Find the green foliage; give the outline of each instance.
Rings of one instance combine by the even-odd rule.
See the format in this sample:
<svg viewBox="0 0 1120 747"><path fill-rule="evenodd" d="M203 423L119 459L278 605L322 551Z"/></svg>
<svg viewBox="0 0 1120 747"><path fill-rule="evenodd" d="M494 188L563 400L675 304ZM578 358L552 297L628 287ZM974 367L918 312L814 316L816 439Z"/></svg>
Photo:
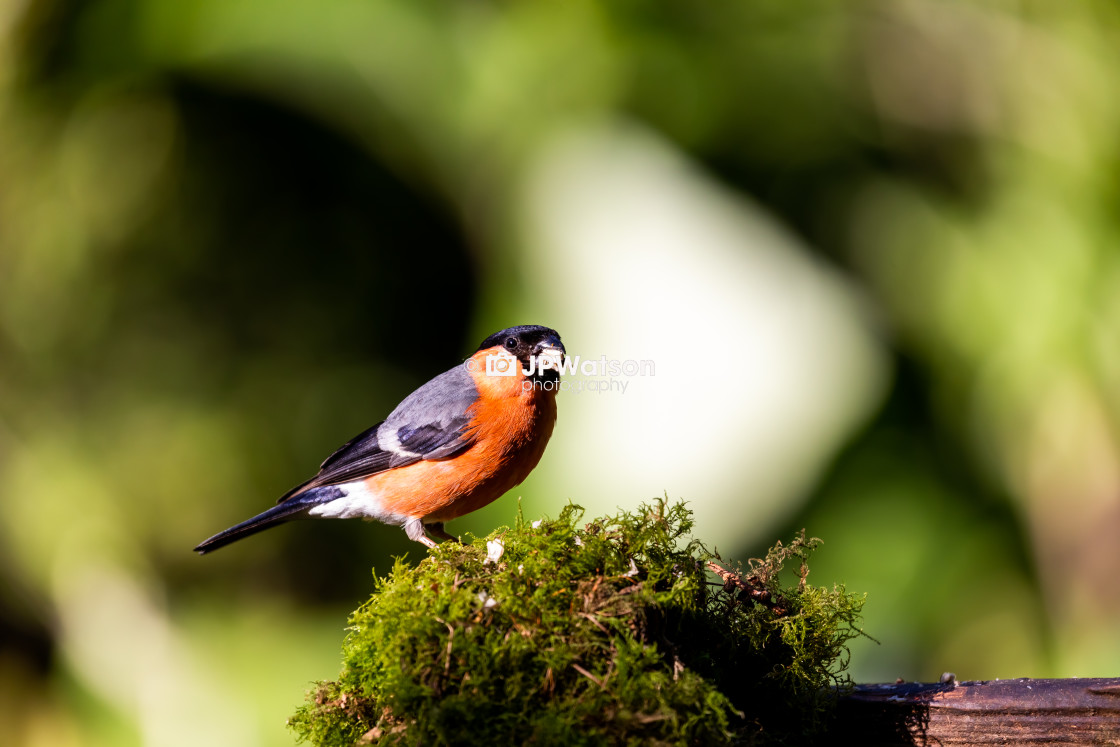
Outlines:
<svg viewBox="0 0 1120 747"><path fill-rule="evenodd" d="M399 560L388 576L376 579L376 594L352 616L340 680L320 684L290 722L299 737L316 745L549 744L706 744L794 742L822 729L836 695L848 686L846 641L861 633L856 626L863 598L806 585L807 558L820 541L800 536L742 570L725 569L699 541L690 538L691 514L683 505L659 501L635 511L579 525L583 509L569 505L555 521L524 523L463 545L446 542L413 568ZM779 577L784 563L800 560L797 582L784 588Z"/></svg>

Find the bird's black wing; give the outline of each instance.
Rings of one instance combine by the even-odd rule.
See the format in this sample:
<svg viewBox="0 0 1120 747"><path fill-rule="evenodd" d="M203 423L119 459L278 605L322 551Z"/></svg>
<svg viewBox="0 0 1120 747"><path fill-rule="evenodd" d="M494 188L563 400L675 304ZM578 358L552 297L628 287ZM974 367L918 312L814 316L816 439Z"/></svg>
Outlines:
<svg viewBox="0 0 1120 747"><path fill-rule="evenodd" d="M322 464L316 476L291 490L279 499L280 504L312 488L354 481L390 469L425 460L448 458L465 450L473 441L470 407L478 400L478 392L470 373L463 364L436 377L412 393L383 421L356 436L331 454Z"/></svg>

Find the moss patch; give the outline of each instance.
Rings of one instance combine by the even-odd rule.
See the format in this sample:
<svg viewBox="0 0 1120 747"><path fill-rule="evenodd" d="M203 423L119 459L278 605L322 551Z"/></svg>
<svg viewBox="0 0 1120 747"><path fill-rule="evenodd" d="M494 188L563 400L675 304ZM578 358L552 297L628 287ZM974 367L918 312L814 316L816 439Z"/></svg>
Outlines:
<svg viewBox="0 0 1120 747"><path fill-rule="evenodd" d="M806 584L807 560L819 541L801 535L743 567L729 567L690 535L691 515L683 504L657 503L581 525L582 509L569 505L556 520L518 524L464 544L444 543L413 568L400 559L387 577L376 579L376 593L352 617L339 681L320 683L289 723L300 739L317 745L596 744L749 744L798 743L824 728L838 693L848 688L846 643L860 633L857 624L863 597ZM794 560L793 573L781 573Z"/></svg>

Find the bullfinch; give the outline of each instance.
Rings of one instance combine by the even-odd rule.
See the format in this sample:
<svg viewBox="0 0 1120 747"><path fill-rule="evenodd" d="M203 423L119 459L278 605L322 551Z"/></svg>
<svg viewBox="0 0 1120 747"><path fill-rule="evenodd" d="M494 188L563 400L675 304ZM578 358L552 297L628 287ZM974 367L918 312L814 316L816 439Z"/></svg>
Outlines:
<svg viewBox="0 0 1120 747"><path fill-rule="evenodd" d="M442 528L445 522L487 505L524 480L540 460L553 430L557 413L555 400L565 349L557 332L544 326L526 325L507 328L486 338L468 359L424 384L404 399L386 418L341 446L321 464L318 474L284 494L277 505L200 543L195 549L201 555L280 523L299 518L361 518L401 526L409 538L435 548L436 539L455 539Z"/></svg>

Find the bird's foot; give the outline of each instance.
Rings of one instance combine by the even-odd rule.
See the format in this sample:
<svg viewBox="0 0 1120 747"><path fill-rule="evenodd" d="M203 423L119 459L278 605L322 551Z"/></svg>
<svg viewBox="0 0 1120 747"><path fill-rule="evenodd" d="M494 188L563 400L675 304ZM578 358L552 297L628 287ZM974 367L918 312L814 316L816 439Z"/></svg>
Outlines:
<svg viewBox="0 0 1120 747"><path fill-rule="evenodd" d="M438 522L425 525L425 530L427 534L440 540L448 540L456 542L460 542L459 538L445 531L443 522Z"/></svg>
<svg viewBox="0 0 1120 747"><path fill-rule="evenodd" d="M403 527L409 539L423 544L430 549L435 548L438 544L436 540L450 540L458 542L458 538L448 533L444 530L442 521L425 525L418 519L413 519L406 523Z"/></svg>
<svg viewBox="0 0 1120 747"><path fill-rule="evenodd" d="M437 544L435 541L426 535L424 526L420 519L411 519L402 526L409 539L423 544L430 549L436 548Z"/></svg>

